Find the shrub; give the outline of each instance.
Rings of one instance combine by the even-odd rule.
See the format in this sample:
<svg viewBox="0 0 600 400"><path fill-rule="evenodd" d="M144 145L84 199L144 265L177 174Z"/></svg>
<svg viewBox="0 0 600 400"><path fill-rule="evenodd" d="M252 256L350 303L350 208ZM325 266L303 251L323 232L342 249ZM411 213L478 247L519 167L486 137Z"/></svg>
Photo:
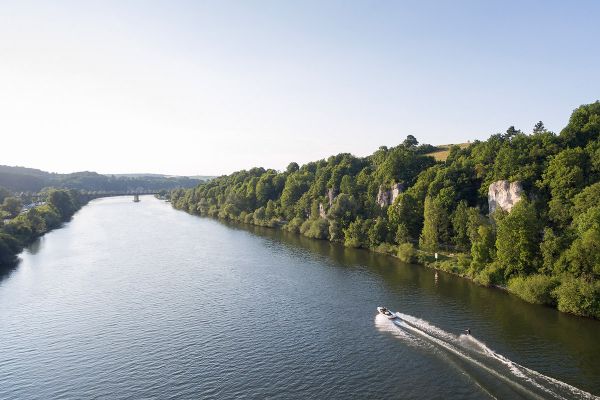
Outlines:
<svg viewBox="0 0 600 400"><path fill-rule="evenodd" d="M508 283L508 290L524 300L531 303L538 304L546 304L551 305L555 304L555 299L552 293L558 284L558 280L556 278L541 274L534 274L536 275L525 276L518 276L511 279Z"/></svg>
<svg viewBox="0 0 600 400"><path fill-rule="evenodd" d="M592 317L600 319L600 282L587 282L580 278L576 278L569 276L563 276L561 283L553 292L557 299L558 310L582 316Z"/></svg>
<svg viewBox="0 0 600 400"><path fill-rule="evenodd" d="M499 284L503 283L504 270L500 264L495 262L484 267L474 278L474 282L484 286L489 286L495 284Z"/></svg>
<svg viewBox="0 0 600 400"><path fill-rule="evenodd" d="M373 248L373 251L380 253L382 253L392 255L397 254L397 247L389 243L382 243L377 246Z"/></svg>
<svg viewBox="0 0 600 400"><path fill-rule="evenodd" d="M310 228L312 224L312 222L311 220L307 220L303 222L299 228L299 232L304 235Z"/></svg>
<svg viewBox="0 0 600 400"><path fill-rule="evenodd" d="M411 243L403 243L399 245L398 246L397 257L402 261L408 263L414 263L416 260L416 251L413 244Z"/></svg>
<svg viewBox="0 0 600 400"><path fill-rule="evenodd" d="M317 219L315 220L309 220L304 223L309 223L308 224L308 228L303 233L306 237L317 239L328 239L329 229L329 224L328 220L324 219ZM303 224L301 229L305 227L305 224Z"/></svg>
<svg viewBox="0 0 600 400"><path fill-rule="evenodd" d="M300 232L300 228L304 221L301 217L295 217L287 223L284 228L286 230L293 233L298 233Z"/></svg>

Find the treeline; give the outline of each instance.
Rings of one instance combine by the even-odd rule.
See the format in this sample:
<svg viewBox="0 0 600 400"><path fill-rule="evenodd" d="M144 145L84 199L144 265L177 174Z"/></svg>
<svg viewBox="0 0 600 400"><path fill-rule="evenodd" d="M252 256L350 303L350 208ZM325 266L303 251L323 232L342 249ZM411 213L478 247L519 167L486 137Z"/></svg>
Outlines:
<svg viewBox="0 0 600 400"><path fill-rule="evenodd" d="M486 141L477 141L466 147L452 146L446 161L437 162L426 154L433 146L421 145L411 136L394 148L381 147L370 156L363 158L342 154L301 166L291 163L284 172L256 168L220 177L191 189L172 191L171 198L174 207L193 213L264 226L279 227L311 237L392 254L408 262L419 262L470 278L481 285L500 285L530 302L555 306L562 311L600 319L600 110L600 101L576 108L567 125L558 135L545 129L541 121L527 134L511 126L506 132L493 135ZM488 204L488 191L491 184L501 180L516 183L524 192L509 213L500 207L490 215ZM432 257L435 251L442 255L437 261Z"/></svg>
<svg viewBox="0 0 600 400"><path fill-rule="evenodd" d="M156 191L163 189L171 190L177 188L190 188L196 186L202 180L185 177L170 177L158 175L136 175L132 176L120 175L104 175L89 171L64 174L50 173L36 169L19 167L0 166L0 185L14 192L37 192L49 187L91 191L124 192L137 190Z"/></svg>
<svg viewBox="0 0 600 400"><path fill-rule="evenodd" d="M19 213L21 204L15 213L12 209L7 212L6 205L19 201L15 198L8 196L3 199L0 214L4 217L0 221L0 267L8 267L15 263L17 254L21 252L24 247L32 243L36 238L53 229L58 227L64 222L70 219L75 212L82 207L85 201L76 190L50 189L42 195L46 198L44 204ZM0 196L6 196L7 191L0 189Z"/></svg>

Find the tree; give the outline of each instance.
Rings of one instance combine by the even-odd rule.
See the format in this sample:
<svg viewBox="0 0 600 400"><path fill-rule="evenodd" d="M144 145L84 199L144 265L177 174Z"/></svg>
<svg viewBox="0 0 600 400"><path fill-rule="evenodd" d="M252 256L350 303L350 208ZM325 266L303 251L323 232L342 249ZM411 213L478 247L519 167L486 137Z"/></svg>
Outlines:
<svg viewBox="0 0 600 400"><path fill-rule="evenodd" d="M471 250L472 264L475 270L479 270L494 259L495 253L494 233L490 224L482 224L477 227L477 231L472 240Z"/></svg>
<svg viewBox="0 0 600 400"><path fill-rule="evenodd" d="M540 263L539 245L540 241L540 223L534 205L524 198L514 206L511 211L497 222L497 237L496 241L497 257L499 263L504 269L506 279L515 274L528 274L536 271Z"/></svg>
<svg viewBox="0 0 600 400"><path fill-rule="evenodd" d="M357 205L354 197L343 193L336 197L334 201L332 206L329 211L329 216L340 223L342 227L347 227L356 217Z"/></svg>
<svg viewBox="0 0 600 400"><path fill-rule="evenodd" d="M409 148L413 148L417 146L419 143L417 139L412 135L408 135L405 140L404 139L403 145Z"/></svg>
<svg viewBox="0 0 600 400"><path fill-rule="evenodd" d="M56 209L63 219L70 217L74 213L76 209L72 199L68 191L64 190L50 190L47 195L47 203Z"/></svg>
<svg viewBox="0 0 600 400"><path fill-rule="evenodd" d="M428 251L437 251L442 243L447 242L448 220L448 215L438 198L432 198L428 196L425 200L424 213L424 223L422 233L419 242L420 247Z"/></svg>
<svg viewBox="0 0 600 400"><path fill-rule="evenodd" d="M397 228L395 236L395 242L398 244L406 243L410 241L410 239L407 227L404 223L400 223Z"/></svg>
<svg viewBox="0 0 600 400"><path fill-rule="evenodd" d="M459 248L464 250L469 248L470 244L468 230L469 217L468 206L465 201L460 201L457 206L452 216L452 226L454 234L453 239L454 244Z"/></svg>
<svg viewBox="0 0 600 400"><path fill-rule="evenodd" d="M533 133L535 134L539 134L545 132L546 130L544 125L542 121L538 121L540 122L536 123L533 129Z"/></svg>
<svg viewBox="0 0 600 400"><path fill-rule="evenodd" d="M22 203L18 198L14 197L6 197L2 205L2 210L6 212L10 217L11 218L15 218L20 212L22 208Z"/></svg>
<svg viewBox="0 0 600 400"><path fill-rule="evenodd" d="M359 217L348 226L348 228L344 229L344 245L348 247L358 248L361 247L368 247L368 232L370 225L368 221L366 221Z"/></svg>
<svg viewBox="0 0 600 400"><path fill-rule="evenodd" d="M569 148L560 152L550 160L548 167L543 175L543 183L549 188L552 197L549 203L549 215L554 221L562 226L566 226L569 222L571 217L571 211L572 199L584 186L589 168L588 157L584 150L580 148Z"/></svg>
<svg viewBox="0 0 600 400"><path fill-rule="evenodd" d="M386 241L388 233L388 229L387 225L385 221L382 217L377 217L374 224L370 228L368 234L370 247L375 247L382 243Z"/></svg>
<svg viewBox="0 0 600 400"><path fill-rule="evenodd" d="M509 139L523 132L517 129L514 126L510 126L507 130L505 136L506 139Z"/></svg>
<svg viewBox="0 0 600 400"><path fill-rule="evenodd" d="M292 162L290 163L289 163L286 169L286 172L289 174L296 172L299 170L299 166L296 162Z"/></svg>

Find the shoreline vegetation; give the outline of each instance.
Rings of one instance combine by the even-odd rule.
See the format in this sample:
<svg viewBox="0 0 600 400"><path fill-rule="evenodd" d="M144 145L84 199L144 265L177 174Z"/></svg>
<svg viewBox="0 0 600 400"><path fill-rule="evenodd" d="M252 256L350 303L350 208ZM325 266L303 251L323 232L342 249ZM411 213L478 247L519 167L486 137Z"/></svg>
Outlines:
<svg viewBox="0 0 600 400"><path fill-rule="evenodd" d="M65 222L69 221L74 214L89 201L89 197L81 195L80 191L63 189L49 189L37 195L38 201L36 205L26 210L22 210L22 204L18 198L10 196L9 192L3 189L0 194L2 198L2 206L0 206L0 254L0 270L15 266L18 259L18 255L23 249L48 232L59 227Z"/></svg>
<svg viewBox="0 0 600 400"><path fill-rule="evenodd" d="M171 206L189 213L286 230L312 238L341 243L348 247L361 248L392 255L405 262L421 264L467 278L480 285L503 288L530 303L550 305L563 312L600 319L600 101L574 109L566 127L558 135L547 130L540 120L529 134L510 126L505 133L494 134L486 140L443 149L443 157L435 146L420 144L411 134L398 146L390 148L383 146L369 156L358 157L345 153L300 166L292 161L284 172L261 168L240 171L202 183L192 189L177 189L170 192Z"/></svg>

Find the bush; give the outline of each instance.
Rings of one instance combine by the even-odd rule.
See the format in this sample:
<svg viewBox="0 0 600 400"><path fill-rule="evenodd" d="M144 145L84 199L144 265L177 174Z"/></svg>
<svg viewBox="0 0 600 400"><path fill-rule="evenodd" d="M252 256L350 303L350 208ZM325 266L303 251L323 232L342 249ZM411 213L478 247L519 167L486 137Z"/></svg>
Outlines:
<svg viewBox="0 0 600 400"><path fill-rule="evenodd" d="M398 246L397 257L402 261L408 263L414 263L416 260L416 251L413 244L411 243L403 243L399 245Z"/></svg>
<svg viewBox="0 0 600 400"><path fill-rule="evenodd" d="M303 222L299 229L299 231L303 236L309 230L312 224L312 222L311 220L307 220Z"/></svg>
<svg viewBox="0 0 600 400"><path fill-rule="evenodd" d="M538 304L542 304L555 305L555 299L552 293L558 284L558 280L556 278L541 274L534 274L536 275L525 276L518 276L511 279L508 283L508 290L524 300L531 303Z"/></svg>
<svg viewBox="0 0 600 400"><path fill-rule="evenodd" d="M304 222L302 218L300 217L295 217L285 225L284 229L290 232L296 233L300 233L300 228Z"/></svg>
<svg viewBox="0 0 600 400"><path fill-rule="evenodd" d="M328 220L324 219L317 219L313 220L308 220L301 226L301 230L304 235L310 238L319 239L328 239L329 229L329 224Z"/></svg>
<svg viewBox="0 0 600 400"><path fill-rule="evenodd" d="M428 265L436 261L433 255L429 253L423 252L418 252L416 255L417 262L424 265Z"/></svg>
<svg viewBox="0 0 600 400"><path fill-rule="evenodd" d="M341 225L338 221L334 220L330 220L329 227L329 235L330 241L335 242L343 242L344 240L344 233L342 229Z"/></svg>
<svg viewBox="0 0 600 400"><path fill-rule="evenodd" d="M561 284L553 291L553 295L557 298L558 310L570 313L577 315L600 319L600 282L587 282L580 278L576 278L569 276L564 276L561 281Z"/></svg>
<svg viewBox="0 0 600 400"><path fill-rule="evenodd" d="M500 264L495 262L486 266L474 277L474 282L484 286L489 286L495 284L499 284L503 283L504 270Z"/></svg>
<svg viewBox="0 0 600 400"><path fill-rule="evenodd" d="M244 218L243 222L247 224L252 224L254 220L254 215L252 211L244 216Z"/></svg>
<svg viewBox="0 0 600 400"><path fill-rule="evenodd" d="M380 253L392 255L397 254L398 249L397 248L397 247L389 243L382 243L377 246L373 248L373 251Z"/></svg>

